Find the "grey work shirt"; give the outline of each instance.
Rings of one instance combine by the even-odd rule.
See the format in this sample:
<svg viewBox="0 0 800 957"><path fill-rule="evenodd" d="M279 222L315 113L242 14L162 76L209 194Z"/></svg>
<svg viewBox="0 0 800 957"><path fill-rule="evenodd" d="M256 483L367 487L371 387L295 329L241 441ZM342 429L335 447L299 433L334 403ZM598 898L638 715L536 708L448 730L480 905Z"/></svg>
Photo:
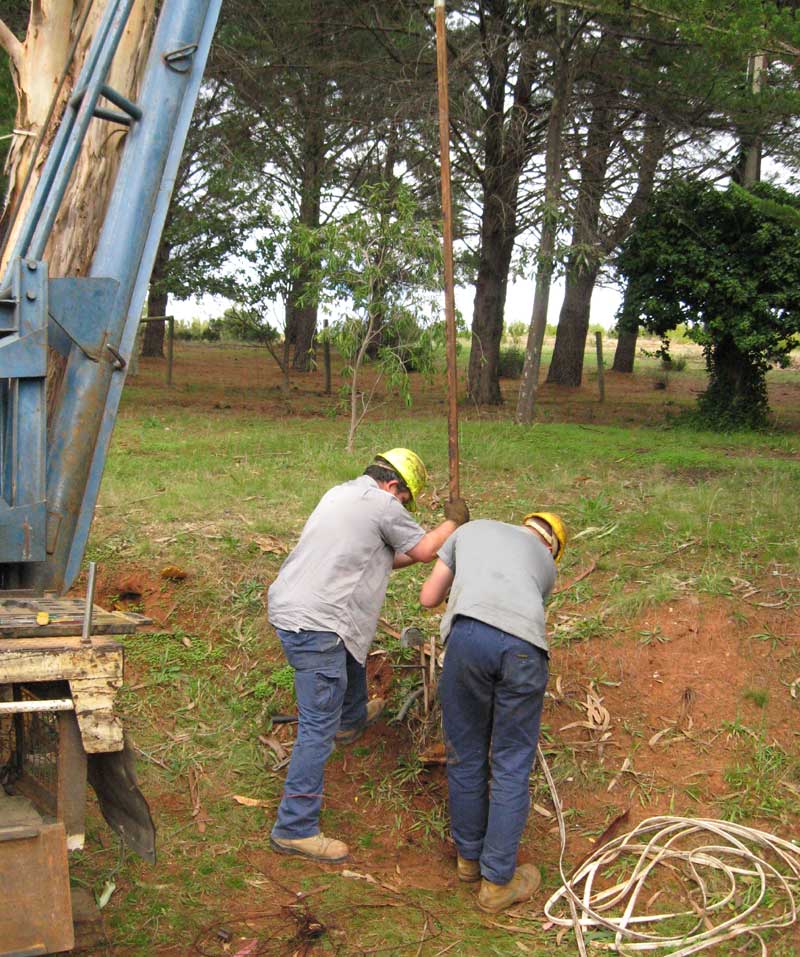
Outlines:
<svg viewBox="0 0 800 957"><path fill-rule="evenodd" d="M297 545L286 559L268 593L269 619L273 626L288 631L330 631L339 635L350 653L361 663L365 662L374 635L396 553L406 553L417 545L425 533L399 501L369 476L363 476L333 488L324 495L308 519Z"/></svg>
<svg viewBox="0 0 800 957"><path fill-rule="evenodd" d="M491 520L475 520L461 527L449 537L439 551L438 556L454 574L446 611L441 623L441 634L444 639L448 637L455 616L460 615L471 617L525 640L547 651L544 604L553 588L557 575L555 563L547 547L535 534L524 527Z"/></svg>

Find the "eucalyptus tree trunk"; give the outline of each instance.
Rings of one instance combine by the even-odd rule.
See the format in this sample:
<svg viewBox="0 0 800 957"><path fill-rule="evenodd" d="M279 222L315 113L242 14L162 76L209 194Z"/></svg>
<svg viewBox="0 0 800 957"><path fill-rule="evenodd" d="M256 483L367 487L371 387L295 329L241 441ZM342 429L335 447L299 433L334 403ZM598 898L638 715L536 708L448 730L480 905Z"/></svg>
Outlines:
<svg viewBox="0 0 800 957"><path fill-rule="evenodd" d="M535 66L530 18L534 16L534 11L526 12L525 24L512 28L511 11L508 4L487 4L482 10L481 29L483 52L489 76L484 127L483 186L483 207L481 223L479 261L474 299L471 348L468 371L468 394L478 405L499 405L502 401L499 383L499 353L510 264L517 233L517 214L519 181L531 148L530 98ZM514 43L519 43L521 48L512 106L506 108L507 82L510 69L510 51Z"/></svg>
<svg viewBox="0 0 800 957"><path fill-rule="evenodd" d="M300 110L305 122L302 145L299 222L304 226L314 229L320 226L321 194L325 153L325 137L326 81L321 76L314 76L307 89L302 93ZM313 353L318 315L318 302L308 299L310 264L300 262L298 275L293 280L287 305L287 337L294 350L292 366L297 371L308 371L313 365Z"/></svg>
<svg viewBox="0 0 800 957"><path fill-rule="evenodd" d="M540 368L543 341L546 329L551 284L554 267L554 252L559 223L562 173L562 151L563 129L574 71L568 47L564 43L561 35L565 13L559 10L559 33L557 40L554 86L548 121L545 167L544 205L538 254L534 299L516 413L516 422L527 425L533 420Z"/></svg>
<svg viewBox="0 0 800 957"><path fill-rule="evenodd" d="M623 373L633 373L637 341L638 339L638 326L634 328L630 328L619 326L617 343L612 368L613 371Z"/></svg>
<svg viewBox="0 0 800 957"><path fill-rule="evenodd" d="M372 288L372 296L370 304L370 315L372 319L373 328L366 354L369 359L376 359L385 341L385 334L389 313L387 308L386 297L390 284L395 277L384 275L378 275ZM380 170L383 182L390 185L386 195L387 203L392 204L396 196L397 177L395 171L398 152L398 130L396 125L392 124L387 135L386 152Z"/></svg>
<svg viewBox="0 0 800 957"><path fill-rule="evenodd" d="M15 219L4 223L8 231L0 273L4 270L18 235L49 149L103 12L103 5L89 0L33 0L26 37L19 41L0 19L0 43L9 55L18 104L14 130L22 131L15 136L8 157L8 192L3 216ZM45 251L50 277L88 274L124 144L126 129L97 120L91 123ZM155 24L155 0L136 0L106 82L128 99L136 100ZM66 362L51 349L48 370L48 405L53 408ZM56 90L53 118L44 133L38 155L34 156L35 144L42 131ZM67 58L88 7L88 16L70 64ZM27 190L22 190L30 165L34 166Z"/></svg>
<svg viewBox="0 0 800 957"><path fill-rule="evenodd" d="M747 122L740 124L738 131L740 139L740 151L739 160L734 175L737 181L746 188L753 185L761 180L761 170L763 139L761 112L756 105L765 83L767 61L764 53L751 55L748 64L748 79L754 102Z"/></svg>
<svg viewBox="0 0 800 957"><path fill-rule="evenodd" d="M4 216L18 209L6 247L6 257L12 249L59 121L70 96L103 11L102 3L93 4L71 63L67 68L67 56L90 0L38 0L32 3L26 39L19 41L0 23L0 41L9 55L18 101L15 129L23 131L14 138L8 160L8 194ZM96 120L90 127L45 253L51 277L85 272L91 262L127 131ZM107 80L110 86L135 102L155 23L155 0L136 0ZM19 194L33 155L34 143L43 127L54 92L66 66L66 75L55 105L53 118L35 162L33 176L24 197Z"/></svg>
<svg viewBox="0 0 800 957"><path fill-rule="evenodd" d="M583 361L592 293L600 265L597 253L597 232L601 203L605 187L605 179L614 136L614 111L603 88L596 96L592 111L585 152L581 164L581 177L575 212L564 299L559 319L553 357L548 374L548 383L569 386L581 385Z"/></svg>
<svg viewBox="0 0 800 957"><path fill-rule="evenodd" d="M166 229L160 240L151 275L147 303L147 318L165 316L168 302L168 294L163 284L166 268L169 262L171 253L171 244L166 240ZM163 348L164 344L166 322L151 321L144 324L143 343L141 354L143 357L158 358L164 358Z"/></svg>
<svg viewBox="0 0 800 957"><path fill-rule="evenodd" d="M499 381L499 351L502 334L508 275L515 237L508 235L508 220L500 211L491 212L491 207L499 205L496 201L490 201L484 207L480 263L475 289L471 347L468 371L468 390L471 399L479 405L498 405L502 403Z"/></svg>
<svg viewBox="0 0 800 957"><path fill-rule="evenodd" d="M584 252L576 266L568 275L564 304L560 318L553 359L547 381L576 387L581 384L584 353L589 324L591 299L601 262L615 250L628 234L635 220L646 208L653 191L656 170L666 148L666 128L656 116L648 115L645 120L640 151L636 190L613 226L602 236L597 236L597 227L608 155L603 159L602 150L597 159L602 162L602 178L595 179L601 172L599 163L591 176L600 188L588 190L584 198L587 204L581 209L580 195L572 246L573 250ZM604 137L612 132L607 128L600 139L604 147L611 142ZM587 248L593 250L589 256L584 255Z"/></svg>

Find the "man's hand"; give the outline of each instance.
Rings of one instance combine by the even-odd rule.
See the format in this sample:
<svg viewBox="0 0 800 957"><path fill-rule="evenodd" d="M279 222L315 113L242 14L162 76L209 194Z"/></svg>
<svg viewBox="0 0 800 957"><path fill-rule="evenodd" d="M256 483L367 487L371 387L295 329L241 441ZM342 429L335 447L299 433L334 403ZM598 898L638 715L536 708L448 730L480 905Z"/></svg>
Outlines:
<svg viewBox="0 0 800 957"><path fill-rule="evenodd" d="M457 498L444 504L444 513L446 519L454 522L460 526L470 521L470 513L464 498Z"/></svg>

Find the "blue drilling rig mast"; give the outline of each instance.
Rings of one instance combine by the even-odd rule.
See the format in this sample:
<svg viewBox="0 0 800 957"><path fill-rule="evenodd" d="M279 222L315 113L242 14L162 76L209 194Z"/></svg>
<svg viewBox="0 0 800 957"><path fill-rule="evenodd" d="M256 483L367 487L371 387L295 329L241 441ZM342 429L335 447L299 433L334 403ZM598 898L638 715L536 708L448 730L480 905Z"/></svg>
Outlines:
<svg viewBox="0 0 800 957"><path fill-rule="evenodd" d="M0 503L0 565L3 588L63 592L74 582L84 553L117 408L173 186L202 75L221 0L168 0L163 5L137 105L107 86L106 77L134 0L111 0L106 9L65 116L50 151L0 289L0 371L2 381L2 499ZM106 122L127 126L124 154L88 276L50 279L42 257L89 123ZM61 353L68 362L62 388L47 422L45 394L49 347ZM116 111L100 105L101 98L114 105Z"/></svg>
<svg viewBox="0 0 800 957"><path fill-rule="evenodd" d="M82 845L86 781L93 783L106 819L134 849L153 861L155 835L113 702L122 681L122 646L108 636L133 629L125 617L62 598L77 577L84 554L120 398L177 171L222 0L163 0L137 103L108 86L108 74L135 0L109 0L44 166L0 283L0 956L13 953L43 954L70 949L72 929L65 851ZM124 151L88 275L50 278L44 253L87 130L92 123L107 123L125 131ZM48 758L43 745L32 755L34 737L44 729L52 734L54 782L49 802L36 773ZM66 366L56 394L46 395L49 352L58 352Z"/></svg>

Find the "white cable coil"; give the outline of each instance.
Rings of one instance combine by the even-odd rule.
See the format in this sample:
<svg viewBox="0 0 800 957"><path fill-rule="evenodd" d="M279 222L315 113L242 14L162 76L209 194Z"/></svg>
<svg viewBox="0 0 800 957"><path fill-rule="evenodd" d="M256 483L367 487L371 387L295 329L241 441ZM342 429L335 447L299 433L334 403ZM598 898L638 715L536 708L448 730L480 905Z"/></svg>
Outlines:
<svg viewBox="0 0 800 957"><path fill-rule="evenodd" d="M551 790L561 835L560 871L562 883L543 908L548 919L558 926L574 928L580 955L587 957L584 929L605 929L614 933L614 941L591 940L592 946L627 954L667 949L671 957L685 957L745 934L758 939L763 957L767 956L767 946L759 932L788 927L797 922L800 887L800 845L750 827L719 820L664 816L648 818L627 833L596 848L569 879L564 872L566 833L560 801L547 763L540 749L539 760ZM634 913L640 899L648 909L663 888L664 868L670 876L691 881L699 892L699 903L691 902L692 910L663 913ZM635 856L630 876L608 888L596 889L595 883L619 858ZM697 918L690 930L661 935L647 931L648 926L688 917ZM728 890L712 894L711 881L722 876ZM561 900L569 906L569 915L558 912ZM646 898L644 891L651 874L655 879ZM715 924L712 919L723 915L729 915ZM742 887L741 879L749 879L747 887Z"/></svg>

